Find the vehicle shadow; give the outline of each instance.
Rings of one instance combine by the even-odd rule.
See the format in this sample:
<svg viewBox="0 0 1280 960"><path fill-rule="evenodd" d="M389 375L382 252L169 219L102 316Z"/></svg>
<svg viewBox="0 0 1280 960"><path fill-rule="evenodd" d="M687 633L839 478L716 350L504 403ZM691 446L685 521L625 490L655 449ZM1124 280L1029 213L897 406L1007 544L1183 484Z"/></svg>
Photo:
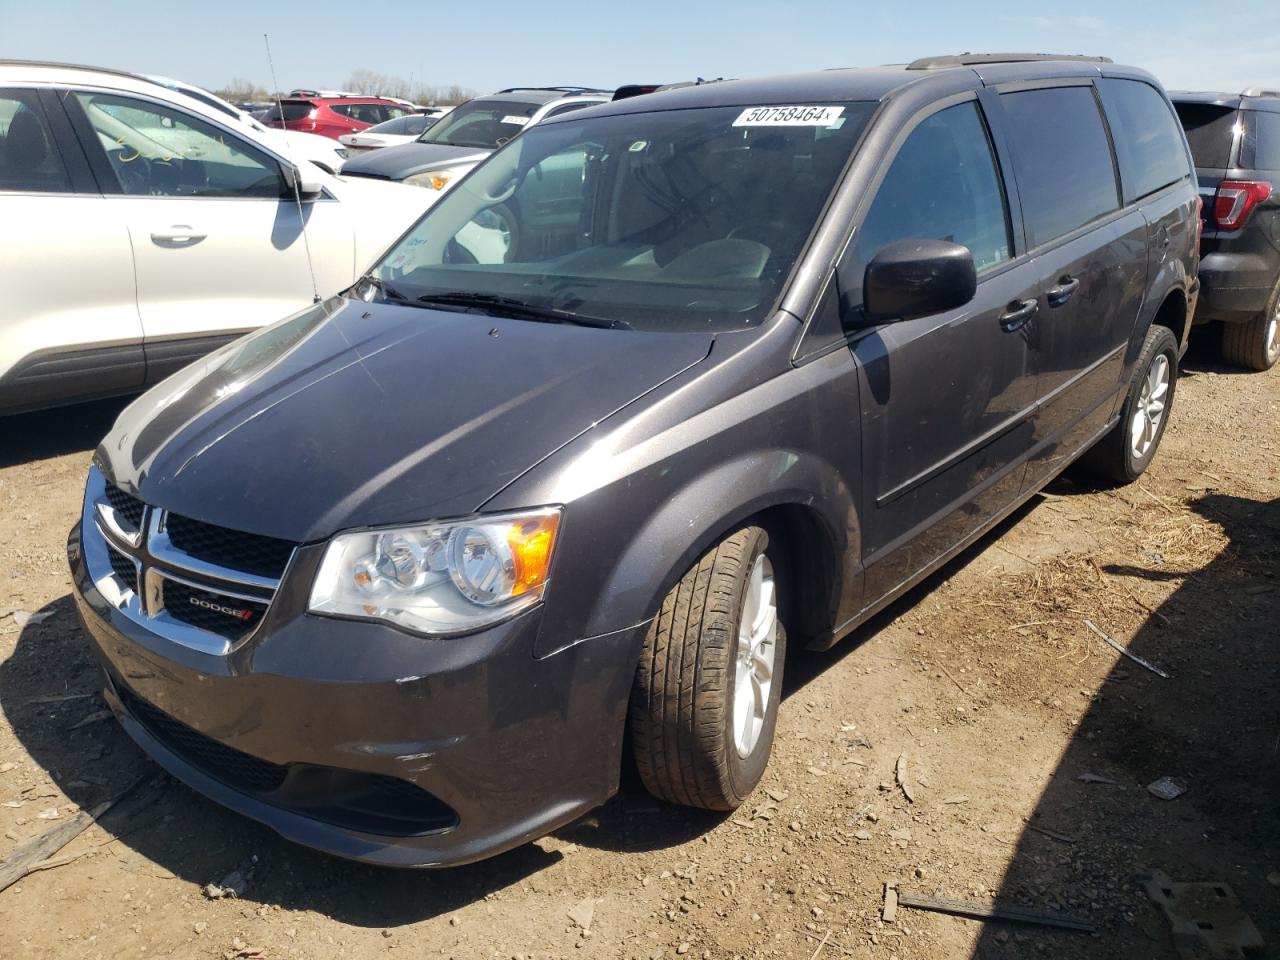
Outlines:
<svg viewBox="0 0 1280 960"><path fill-rule="evenodd" d="M77 452L92 451L109 431L119 413L133 398L127 396L9 416L0 416L0 469Z"/></svg>
<svg viewBox="0 0 1280 960"><path fill-rule="evenodd" d="M529 844L490 860L445 871L411 872L366 866L314 852L283 839L264 826L225 809L161 773L106 712L100 696L101 674L79 627L72 599L66 595L43 608L22 630L12 656L0 665L0 710L31 757L68 799L84 809L121 792L130 784L158 776L163 787L143 799L144 807L124 802L104 816L100 825L134 853L195 884L215 883L252 855L259 859L243 899L293 909L310 909L358 926L390 926L418 922L452 910L522 881L557 861L575 845L623 853L670 848L697 839L730 815L670 807L646 795L633 766L624 762L621 792L602 808L554 833L549 843ZM783 697L791 697L925 597L1031 512L1040 498L1034 498L993 531L828 652L792 651L788 661Z"/></svg>
<svg viewBox="0 0 1280 960"><path fill-rule="evenodd" d="M1079 725L1018 841L995 903L1071 914L1098 925L1096 936L1047 928L990 923L981 931L973 958L1026 956L1029 945L1054 958L1177 956L1166 919L1135 879L1142 869L1160 870L1175 881L1228 883L1273 951L1280 942L1280 915L1268 876L1280 863L1280 824L1275 801L1280 792L1280 646L1276 645L1280 602L1280 500L1263 502L1210 493L1193 502L1190 509L1223 528L1229 544L1199 570L1193 571L1126 644L1129 650L1170 674L1167 680L1120 656ZM1110 576L1169 580L1169 572L1118 564L1101 568ZM1185 794L1167 801L1148 792L1148 785L1169 776L1187 786ZM1115 782L1081 782L1082 773Z"/></svg>

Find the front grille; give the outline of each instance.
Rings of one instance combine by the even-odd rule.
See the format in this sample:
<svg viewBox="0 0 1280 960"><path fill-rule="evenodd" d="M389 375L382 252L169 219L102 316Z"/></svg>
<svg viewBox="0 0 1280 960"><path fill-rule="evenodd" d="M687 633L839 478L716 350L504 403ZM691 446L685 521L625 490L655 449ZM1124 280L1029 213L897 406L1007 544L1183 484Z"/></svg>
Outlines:
<svg viewBox="0 0 1280 960"><path fill-rule="evenodd" d="M166 530L173 547L195 558L235 570L276 579L281 577L294 547L291 542L270 537L233 530L171 513L166 520Z"/></svg>
<svg viewBox="0 0 1280 960"><path fill-rule="evenodd" d="M137 572L133 561L129 557L108 545L109 560L112 571L125 587L131 590L137 590Z"/></svg>
<svg viewBox="0 0 1280 960"><path fill-rule="evenodd" d="M117 514L131 526L134 531L138 530L141 525L144 506L142 501L111 484L107 484L105 490L106 499Z"/></svg>
<svg viewBox="0 0 1280 960"><path fill-rule="evenodd" d="M254 630L267 610L267 604L238 599L221 593L196 588L180 582L166 579L164 583L164 607L169 616L200 629L214 633L234 641L241 639Z"/></svg>
<svg viewBox="0 0 1280 960"><path fill-rule="evenodd" d="M249 792L262 793L276 790L283 784L288 772L287 767L262 760L223 744L198 732L134 695L121 685L118 689L123 703L133 717L169 749L209 775L229 785Z"/></svg>

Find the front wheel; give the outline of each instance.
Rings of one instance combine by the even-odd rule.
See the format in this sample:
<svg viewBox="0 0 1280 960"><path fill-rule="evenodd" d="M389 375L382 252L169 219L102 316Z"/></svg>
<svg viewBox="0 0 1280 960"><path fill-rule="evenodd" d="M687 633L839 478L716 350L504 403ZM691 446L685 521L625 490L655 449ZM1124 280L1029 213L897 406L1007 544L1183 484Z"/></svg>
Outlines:
<svg viewBox="0 0 1280 960"><path fill-rule="evenodd" d="M778 710L786 636L777 612L778 572L768 549L768 535L759 527L747 526L725 538L694 565L666 597L646 637L631 700L629 721L635 759L642 780L649 792L669 802L711 810L731 810L739 806L760 781L770 756Z"/></svg>
<svg viewBox="0 0 1280 960"><path fill-rule="evenodd" d="M1081 466L1104 478L1120 484L1132 483L1145 471L1154 457L1168 422L1176 387L1178 344L1172 332L1166 327L1153 325L1148 331L1133 374L1117 426L1081 458Z"/></svg>

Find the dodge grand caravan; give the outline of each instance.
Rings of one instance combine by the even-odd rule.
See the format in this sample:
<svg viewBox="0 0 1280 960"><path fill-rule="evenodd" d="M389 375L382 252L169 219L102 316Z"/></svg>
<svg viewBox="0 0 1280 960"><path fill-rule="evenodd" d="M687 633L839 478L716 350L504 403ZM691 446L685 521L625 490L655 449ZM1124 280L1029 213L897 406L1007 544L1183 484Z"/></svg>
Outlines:
<svg viewBox="0 0 1280 960"><path fill-rule="evenodd" d="M760 780L772 747L787 646L828 647L992 527L1078 457L1115 482L1133 481L1151 462L1171 413L1178 355L1196 302L1196 188L1186 143L1167 97L1147 73L1098 60L1008 56L932 58L904 66L716 83L619 101L537 124L451 189L351 290L226 347L168 379L125 410L96 453L69 553L80 612L106 673L106 696L128 732L159 764L204 793L302 843L373 863L438 867L487 856L550 831L607 800L632 761L651 792L671 802L721 810L738 806Z"/></svg>

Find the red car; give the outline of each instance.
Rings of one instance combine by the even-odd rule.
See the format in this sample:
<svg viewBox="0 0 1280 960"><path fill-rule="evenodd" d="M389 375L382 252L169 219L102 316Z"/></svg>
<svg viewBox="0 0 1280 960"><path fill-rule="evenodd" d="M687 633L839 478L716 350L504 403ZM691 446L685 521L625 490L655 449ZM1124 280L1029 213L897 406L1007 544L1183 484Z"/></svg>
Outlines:
<svg viewBox="0 0 1280 960"><path fill-rule="evenodd" d="M343 135L363 130L373 125L408 114L411 110L401 103L377 97L328 97L314 96L284 98L272 106L264 116L263 122L280 129L313 133L336 139Z"/></svg>

